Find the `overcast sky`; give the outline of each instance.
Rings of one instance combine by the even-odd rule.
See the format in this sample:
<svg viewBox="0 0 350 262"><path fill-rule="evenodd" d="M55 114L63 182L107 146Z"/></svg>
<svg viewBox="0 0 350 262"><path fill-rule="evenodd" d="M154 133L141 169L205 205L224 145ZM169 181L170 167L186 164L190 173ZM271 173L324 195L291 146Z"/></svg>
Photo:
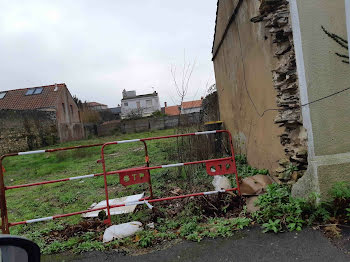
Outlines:
<svg viewBox="0 0 350 262"><path fill-rule="evenodd" d="M113 107L120 103L122 89L136 90L137 94L152 93L154 87L159 93L161 103L167 101L170 105L178 102L170 71L171 65L176 65L178 73L182 68L184 53L188 62L197 61L191 80L189 92L185 100L198 99L204 95L207 83L212 84L215 80L211 58L211 49L215 23L216 0L78 0L40 1L0 0L0 58L0 91L59 83L66 83L71 93L83 100L101 102Z"/></svg>

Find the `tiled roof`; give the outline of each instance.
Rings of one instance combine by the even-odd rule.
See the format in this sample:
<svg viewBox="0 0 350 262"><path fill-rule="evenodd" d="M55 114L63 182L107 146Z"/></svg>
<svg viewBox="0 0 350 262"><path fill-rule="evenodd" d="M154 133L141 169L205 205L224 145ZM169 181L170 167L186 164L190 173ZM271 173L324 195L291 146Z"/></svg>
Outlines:
<svg viewBox="0 0 350 262"><path fill-rule="evenodd" d="M40 94L26 95L27 90L33 88L39 88L35 87L20 89L4 91L6 94L0 101L0 109L7 109L22 110L35 109L56 107L56 103L58 98L63 90L66 86L63 82L62 84L43 86L39 86L43 88L42 92ZM57 89L55 92L55 88Z"/></svg>
<svg viewBox="0 0 350 262"><path fill-rule="evenodd" d="M171 106L165 107L165 114L168 115L179 115L180 113L179 106L177 105L175 106Z"/></svg>
<svg viewBox="0 0 350 262"><path fill-rule="evenodd" d="M202 106L202 100L196 100L192 101L184 102L182 104L182 109L184 109L197 108ZM168 115L178 115L180 114L180 110L178 105L174 105L176 106L169 106L164 108L165 110L165 114Z"/></svg>
<svg viewBox="0 0 350 262"><path fill-rule="evenodd" d="M193 108L197 108L202 106L202 100L196 100L194 101L183 102L182 104L182 108L185 109Z"/></svg>
<svg viewBox="0 0 350 262"><path fill-rule="evenodd" d="M141 95L134 96L130 97L126 97L122 98L122 101L130 99L140 98L147 97L157 97L158 95L158 93L157 92L153 92L153 93Z"/></svg>
<svg viewBox="0 0 350 262"><path fill-rule="evenodd" d="M88 101L87 106L91 107L98 106L107 106L107 105L96 102L89 102Z"/></svg>

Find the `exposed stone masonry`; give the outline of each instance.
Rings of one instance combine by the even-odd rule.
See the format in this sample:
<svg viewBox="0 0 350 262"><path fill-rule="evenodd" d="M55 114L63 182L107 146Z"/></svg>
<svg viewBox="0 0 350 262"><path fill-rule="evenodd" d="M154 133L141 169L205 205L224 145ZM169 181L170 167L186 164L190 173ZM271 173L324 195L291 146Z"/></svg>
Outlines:
<svg viewBox="0 0 350 262"><path fill-rule="evenodd" d="M278 60L275 70L272 71L274 88L277 92L276 104L280 109L274 123L285 128L283 133L280 137L280 141L284 148L286 156L279 161L280 167L275 170L279 177L282 181L292 183L302 176L307 167L307 135L302 123L302 118L296 68L295 53L293 43L293 37L290 18L289 3L284 0L261 0L261 4L259 9L260 15L251 19L252 22L264 22L265 27L271 35L275 50L275 56ZM292 166L296 166L299 171L295 172Z"/></svg>

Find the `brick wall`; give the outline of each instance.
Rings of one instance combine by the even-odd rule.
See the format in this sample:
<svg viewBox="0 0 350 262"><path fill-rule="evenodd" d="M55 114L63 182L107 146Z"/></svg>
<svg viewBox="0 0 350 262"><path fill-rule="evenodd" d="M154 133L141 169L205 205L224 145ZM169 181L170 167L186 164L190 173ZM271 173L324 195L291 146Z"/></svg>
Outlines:
<svg viewBox="0 0 350 262"><path fill-rule="evenodd" d="M49 112L45 111L28 110L24 111L12 110L0 110L0 155L11 152L14 152L32 150L41 147L57 143L59 140L56 123L56 111Z"/></svg>

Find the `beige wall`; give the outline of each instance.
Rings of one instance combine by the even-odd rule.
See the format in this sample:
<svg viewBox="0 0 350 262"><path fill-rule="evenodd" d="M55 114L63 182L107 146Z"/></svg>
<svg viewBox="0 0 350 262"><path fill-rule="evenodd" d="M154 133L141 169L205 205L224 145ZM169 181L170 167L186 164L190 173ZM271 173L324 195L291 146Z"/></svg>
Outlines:
<svg viewBox="0 0 350 262"><path fill-rule="evenodd" d="M277 113L275 111L267 112L261 119L256 112L252 103L247 95L246 86L260 114L267 108L276 108L276 93L273 87L271 71L275 66L274 54L269 34L262 23L253 23L249 20L258 14L259 1L248 0L242 1L234 21L231 25L221 47L214 60L214 66L219 100L220 116L226 126L232 133L235 139L237 153L247 154L248 160L251 165L261 168L275 169L278 165L278 160L284 157L284 152L279 136L284 130L273 123ZM226 25L238 1L220 1L219 6L214 47L215 52Z"/></svg>
<svg viewBox="0 0 350 262"><path fill-rule="evenodd" d="M300 91L302 102L307 103L334 93L350 86L350 65L341 62L341 58L336 56L335 52L346 54L346 50L338 45L321 30L322 25L329 31L345 38L347 38L344 0L291 0L292 11L293 29L297 59L298 72L300 81ZM301 196L316 190L325 196L332 184L336 181L350 180L349 164L350 160L350 91L342 93L312 104L303 108L304 125L308 131L309 163L308 174L301 179L293 188L293 194Z"/></svg>

